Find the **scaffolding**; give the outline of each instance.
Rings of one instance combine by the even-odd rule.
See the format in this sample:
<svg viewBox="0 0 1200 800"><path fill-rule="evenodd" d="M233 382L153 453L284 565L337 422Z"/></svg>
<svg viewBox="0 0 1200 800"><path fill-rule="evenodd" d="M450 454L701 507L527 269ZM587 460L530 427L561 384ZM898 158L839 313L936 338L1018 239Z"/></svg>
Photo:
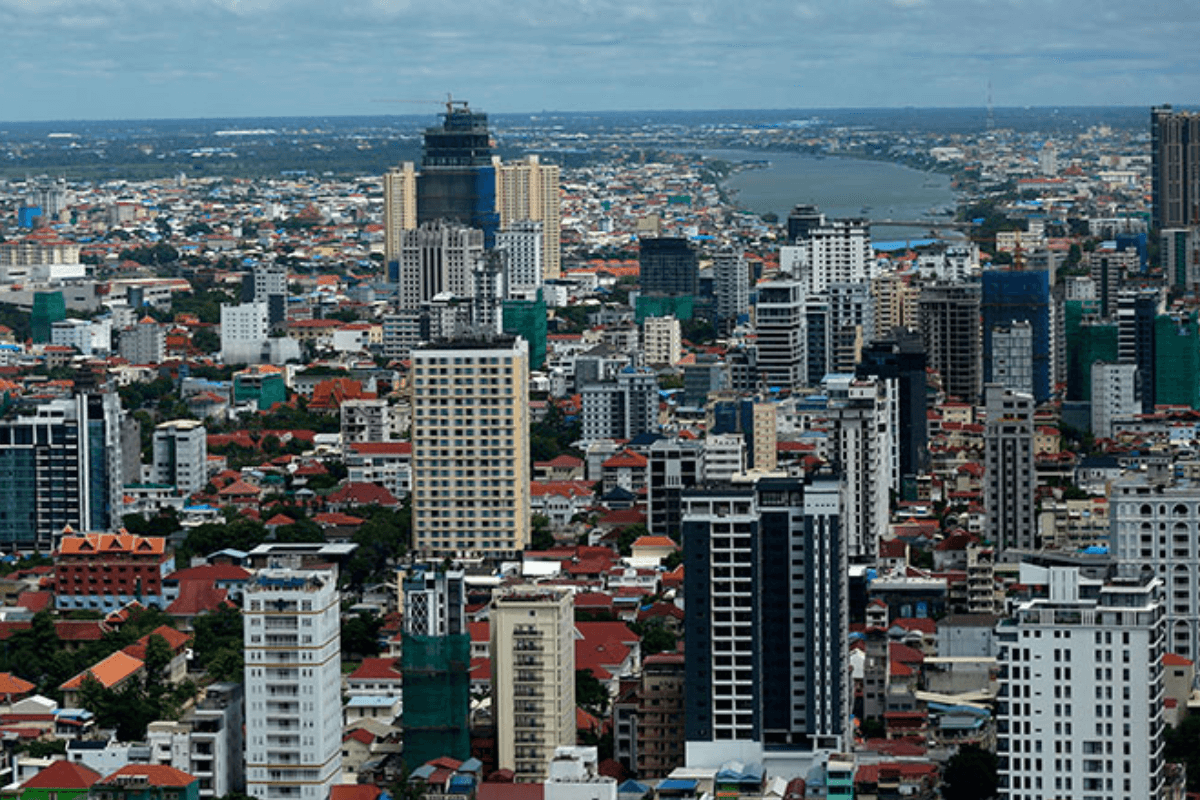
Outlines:
<svg viewBox="0 0 1200 800"><path fill-rule="evenodd" d="M401 666L404 681L403 694L404 757L409 770L445 755L461 761L470 757L469 716L470 704L470 636L466 634L437 637L403 634Z"/></svg>

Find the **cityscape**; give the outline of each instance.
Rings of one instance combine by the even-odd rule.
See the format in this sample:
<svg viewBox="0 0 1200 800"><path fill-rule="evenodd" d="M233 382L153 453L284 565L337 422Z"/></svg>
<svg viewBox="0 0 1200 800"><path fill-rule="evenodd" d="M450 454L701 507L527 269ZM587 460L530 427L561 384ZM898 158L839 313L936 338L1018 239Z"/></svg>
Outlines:
<svg viewBox="0 0 1200 800"><path fill-rule="evenodd" d="M450 94L425 113L379 116L8 123L0 133L0 775L4 796L29 800L835 800L1181 800L1200 796L1200 167L1200 112L1179 106L796 110L497 113Z"/></svg>

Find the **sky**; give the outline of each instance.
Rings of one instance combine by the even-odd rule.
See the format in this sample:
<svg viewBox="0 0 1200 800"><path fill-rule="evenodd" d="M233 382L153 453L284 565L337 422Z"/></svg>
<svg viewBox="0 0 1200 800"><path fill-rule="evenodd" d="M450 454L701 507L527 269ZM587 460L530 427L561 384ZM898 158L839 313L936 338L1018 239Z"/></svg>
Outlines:
<svg viewBox="0 0 1200 800"><path fill-rule="evenodd" d="M990 92L995 106L1199 104L1200 89L1200 0L739 0L0 0L0 121L275 116L431 114L447 92L491 113L656 109L923 107L985 106Z"/></svg>

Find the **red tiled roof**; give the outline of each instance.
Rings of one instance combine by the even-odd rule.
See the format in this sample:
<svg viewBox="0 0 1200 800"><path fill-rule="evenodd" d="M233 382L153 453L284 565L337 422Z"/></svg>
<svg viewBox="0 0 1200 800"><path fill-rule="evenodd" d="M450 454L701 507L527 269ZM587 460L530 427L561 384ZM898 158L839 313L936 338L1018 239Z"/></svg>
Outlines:
<svg viewBox="0 0 1200 800"><path fill-rule="evenodd" d="M228 564L212 564L210 565L201 565L178 570L168 575L166 579L179 581L202 580L213 582L218 581L238 581L247 580L252 576L250 572L239 566Z"/></svg>
<svg viewBox="0 0 1200 800"><path fill-rule="evenodd" d="M144 667L144 663L139 659L122 652L118 651L60 685L61 690L72 690L80 688L89 674L96 678L105 688L111 688L135 673Z"/></svg>
<svg viewBox="0 0 1200 800"><path fill-rule="evenodd" d="M382 792L381 788L372 784L341 784L331 786L329 800L376 800Z"/></svg>
<svg viewBox="0 0 1200 800"><path fill-rule="evenodd" d="M358 505L369 505L392 506L398 505L399 501L386 489L375 484L358 482L360 483L348 483L333 493L327 498L330 503L350 503Z"/></svg>
<svg viewBox="0 0 1200 800"><path fill-rule="evenodd" d="M0 696L5 696L22 695L33 691L37 686L8 672L2 672L0 675Z"/></svg>
<svg viewBox="0 0 1200 800"><path fill-rule="evenodd" d="M211 582L204 580L186 580L179 583L179 596L166 608L166 614L174 616L194 616L204 612L214 611L227 601L228 592L224 589L217 588Z"/></svg>
<svg viewBox="0 0 1200 800"><path fill-rule="evenodd" d="M135 764L129 764L116 771L99 782L103 785L120 783L116 779L122 776L135 776L145 778L151 786L160 787L186 787L199 780L189 774L169 766L161 765Z"/></svg>
<svg viewBox="0 0 1200 800"><path fill-rule="evenodd" d="M396 666L397 660L393 658L379 657L381 658L370 657L364 659L359 667L348 676L347 680L398 680L402 677Z"/></svg>
<svg viewBox="0 0 1200 800"><path fill-rule="evenodd" d="M64 760L56 760L35 775L20 786L20 790L31 789L89 789L100 780L101 775L85 765Z"/></svg>

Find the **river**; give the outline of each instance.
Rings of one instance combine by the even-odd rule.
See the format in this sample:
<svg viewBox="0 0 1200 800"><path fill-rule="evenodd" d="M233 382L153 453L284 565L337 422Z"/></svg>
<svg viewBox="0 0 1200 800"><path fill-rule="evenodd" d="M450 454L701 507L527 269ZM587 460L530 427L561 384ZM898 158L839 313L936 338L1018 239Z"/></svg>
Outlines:
<svg viewBox="0 0 1200 800"><path fill-rule="evenodd" d="M889 162L751 150L708 150L706 156L731 162L767 160L770 166L742 170L729 177L723 185L733 201L742 208L758 213L774 212L783 224L794 204L813 203L829 218L867 217L874 219L914 220L929 217L940 209L956 209L957 198L947 175L924 172ZM929 238L929 229L878 226L871 229L874 243L912 241Z"/></svg>

